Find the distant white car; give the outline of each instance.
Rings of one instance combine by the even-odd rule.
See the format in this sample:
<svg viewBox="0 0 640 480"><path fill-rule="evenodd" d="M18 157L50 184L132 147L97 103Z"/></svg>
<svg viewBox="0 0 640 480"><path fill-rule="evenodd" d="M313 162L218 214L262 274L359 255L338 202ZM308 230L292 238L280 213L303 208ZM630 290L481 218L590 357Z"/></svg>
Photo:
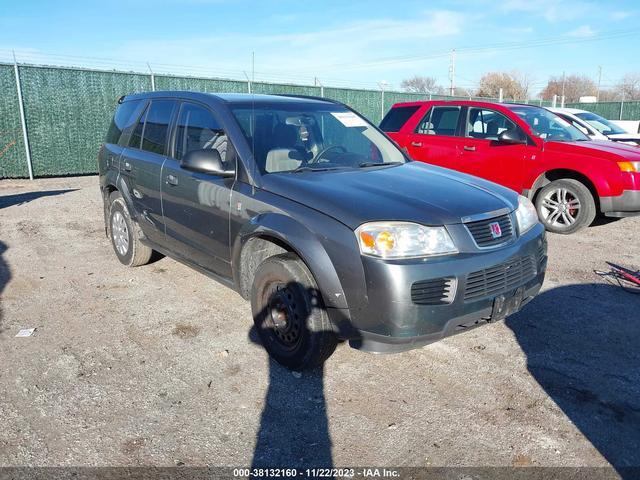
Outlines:
<svg viewBox="0 0 640 480"><path fill-rule="evenodd" d="M579 109L571 108L547 108L552 112L564 119L572 125L580 130L594 140L608 140L638 146L640 146L640 134L629 133L619 126L612 122L595 113Z"/></svg>
<svg viewBox="0 0 640 480"><path fill-rule="evenodd" d="M612 120L612 122L622 128L626 131L632 133L640 133L640 120Z"/></svg>

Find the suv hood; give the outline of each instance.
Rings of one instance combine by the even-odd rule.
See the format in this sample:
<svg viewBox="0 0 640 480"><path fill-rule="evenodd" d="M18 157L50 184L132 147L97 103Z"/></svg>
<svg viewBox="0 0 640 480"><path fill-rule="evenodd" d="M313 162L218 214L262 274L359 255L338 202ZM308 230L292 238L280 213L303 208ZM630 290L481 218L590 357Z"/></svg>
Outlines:
<svg viewBox="0 0 640 480"><path fill-rule="evenodd" d="M480 178L417 162L410 162L405 165L349 170L268 174L263 177L263 189L302 204L332 217L353 229L366 222L390 220L415 222L427 225L438 225L460 223L463 217L485 213L507 208L511 211L517 208L517 193Z"/></svg>
<svg viewBox="0 0 640 480"><path fill-rule="evenodd" d="M570 142L556 142L552 141L546 142L544 147L546 151L574 154L580 154L613 161L640 161L640 149L636 146L628 145L612 141L605 141L594 140L590 141Z"/></svg>

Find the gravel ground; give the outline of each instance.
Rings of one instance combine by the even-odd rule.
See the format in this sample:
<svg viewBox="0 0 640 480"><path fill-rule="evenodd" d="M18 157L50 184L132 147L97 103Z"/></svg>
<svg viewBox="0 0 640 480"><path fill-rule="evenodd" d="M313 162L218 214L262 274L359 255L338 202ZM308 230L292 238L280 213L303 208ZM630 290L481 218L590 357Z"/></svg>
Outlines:
<svg viewBox="0 0 640 480"><path fill-rule="evenodd" d="M250 308L236 293L167 257L135 270L120 266L104 234L100 196L95 177L0 182L0 466L214 465L247 466L268 458L284 466L300 465L479 466L640 466L640 298L609 285L592 272L610 261L640 269L640 218L603 222L572 236L549 235L550 263L543 292L518 315L408 353L385 356L366 354L341 345L321 371L295 376L272 362L253 338ZM14 338L18 330L30 327L38 328L31 338Z"/></svg>

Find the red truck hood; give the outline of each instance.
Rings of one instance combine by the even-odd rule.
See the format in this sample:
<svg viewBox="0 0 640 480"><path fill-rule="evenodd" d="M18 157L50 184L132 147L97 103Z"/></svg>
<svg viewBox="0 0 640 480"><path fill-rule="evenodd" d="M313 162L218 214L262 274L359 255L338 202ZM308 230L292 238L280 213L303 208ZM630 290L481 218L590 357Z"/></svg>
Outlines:
<svg viewBox="0 0 640 480"><path fill-rule="evenodd" d="M545 142L544 149L550 152L587 155L593 157L614 161L640 161L640 149L635 146L627 145L609 141L600 141L595 140L591 141L569 142L555 142L553 141Z"/></svg>

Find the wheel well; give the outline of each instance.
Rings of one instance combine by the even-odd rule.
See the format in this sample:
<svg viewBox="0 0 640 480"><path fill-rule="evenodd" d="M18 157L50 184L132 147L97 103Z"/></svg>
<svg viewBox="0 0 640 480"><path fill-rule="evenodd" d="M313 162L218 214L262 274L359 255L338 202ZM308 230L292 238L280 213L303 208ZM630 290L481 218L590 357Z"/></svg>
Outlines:
<svg viewBox="0 0 640 480"><path fill-rule="evenodd" d="M104 187L104 196L107 200L111 194L115 191L117 191L117 189L114 185L110 184L109 184Z"/></svg>
<svg viewBox="0 0 640 480"><path fill-rule="evenodd" d="M543 187L556 180L565 179L573 179L579 181L589 189L596 205L597 212L599 209L599 196L594 185L588 177L574 170L562 169L557 169L555 170L551 170L544 173L537 179L532 188L531 200L535 203L538 195L540 191Z"/></svg>
<svg viewBox="0 0 640 480"><path fill-rule="evenodd" d="M268 236L251 237L244 245L240 254L239 263L240 272L239 276L240 288L240 294L246 299L250 298L252 283L258 267L263 261L270 257L284 253L289 252L297 253L293 248L284 242L276 238Z"/></svg>

